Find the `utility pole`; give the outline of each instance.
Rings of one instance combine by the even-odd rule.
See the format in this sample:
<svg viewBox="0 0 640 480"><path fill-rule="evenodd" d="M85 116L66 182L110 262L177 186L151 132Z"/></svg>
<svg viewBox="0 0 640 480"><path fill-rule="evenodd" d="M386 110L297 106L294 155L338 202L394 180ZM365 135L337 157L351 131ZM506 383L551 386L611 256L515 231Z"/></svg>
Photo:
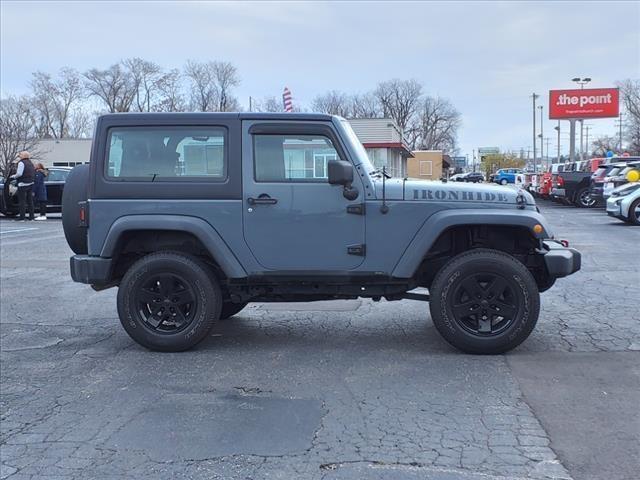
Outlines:
<svg viewBox="0 0 640 480"><path fill-rule="evenodd" d="M549 165L549 146L550 138L548 137L545 138L547 156L545 166L547 169Z"/></svg>
<svg viewBox="0 0 640 480"><path fill-rule="evenodd" d="M539 136L540 140L540 150L541 166L544 160L544 154L543 141L544 143L543 134L543 105L541 105L537 107L540 109L540 132ZM536 172L537 174L537 169Z"/></svg>
<svg viewBox="0 0 640 480"><path fill-rule="evenodd" d="M253 97L249 96L249 112L250 112L254 111L252 109L252 98Z"/></svg>
<svg viewBox="0 0 640 480"><path fill-rule="evenodd" d="M623 132L622 134L623 120L623 113L620 113L618 121L619 131L619 152L621 155L622 151L622 140Z"/></svg>
<svg viewBox="0 0 640 480"><path fill-rule="evenodd" d="M558 120L558 123L556 127L554 127L557 132L557 160L556 164L560 162L561 142L561 135L560 120Z"/></svg>
<svg viewBox="0 0 640 480"><path fill-rule="evenodd" d="M580 159L582 160L584 159L583 140L584 120L582 119L580 119Z"/></svg>
<svg viewBox="0 0 640 480"><path fill-rule="evenodd" d="M586 135L585 150L587 155L587 159L591 158L590 157L589 146L589 131L591 127L592 126L588 125L586 127Z"/></svg>
<svg viewBox="0 0 640 480"><path fill-rule="evenodd" d="M532 94L533 104L533 154L534 172L538 173L537 172L537 168L536 147L536 140L537 142L536 135L536 99L540 96L534 93Z"/></svg>
<svg viewBox="0 0 640 480"><path fill-rule="evenodd" d="M475 166L476 158L475 149L473 149L472 152L472 171L475 172Z"/></svg>

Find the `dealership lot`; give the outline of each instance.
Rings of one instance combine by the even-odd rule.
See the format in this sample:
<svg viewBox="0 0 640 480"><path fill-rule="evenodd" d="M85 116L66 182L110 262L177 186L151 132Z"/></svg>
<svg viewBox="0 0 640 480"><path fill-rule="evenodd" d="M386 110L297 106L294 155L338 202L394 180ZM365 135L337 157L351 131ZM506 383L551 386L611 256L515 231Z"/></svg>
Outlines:
<svg viewBox="0 0 640 480"><path fill-rule="evenodd" d="M178 354L151 353L134 344L120 327L115 308L115 289L99 292L71 281L68 274L68 250L59 220L23 224L2 218L0 225L2 294L0 323L1 397L1 478L180 478L473 479L514 478L635 479L639 466L640 422L636 411L640 396L640 317L637 306L640 277L637 252L640 230L606 216L601 209L588 210L542 202L540 206L560 237L583 252L583 269L542 295L542 309L537 329L521 347L504 356L484 357L459 354L441 339L429 320L427 304L411 301L375 303L365 300L295 304L252 304L236 317L218 324L211 336L195 350Z"/></svg>

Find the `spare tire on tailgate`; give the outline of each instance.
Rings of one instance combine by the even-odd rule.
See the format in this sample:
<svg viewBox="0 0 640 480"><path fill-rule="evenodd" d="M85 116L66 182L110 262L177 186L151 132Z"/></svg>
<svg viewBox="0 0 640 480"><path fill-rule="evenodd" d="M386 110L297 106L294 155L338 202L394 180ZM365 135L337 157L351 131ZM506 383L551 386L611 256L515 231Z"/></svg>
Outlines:
<svg viewBox="0 0 640 480"><path fill-rule="evenodd" d="M79 202L85 202L88 197L89 165L86 164L77 166L71 170L65 183L62 199L62 220L65 236L68 244L74 253L79 254L85 254L88 252L87 239L87 228L79 226L80 218L80 207Z"/></svg>

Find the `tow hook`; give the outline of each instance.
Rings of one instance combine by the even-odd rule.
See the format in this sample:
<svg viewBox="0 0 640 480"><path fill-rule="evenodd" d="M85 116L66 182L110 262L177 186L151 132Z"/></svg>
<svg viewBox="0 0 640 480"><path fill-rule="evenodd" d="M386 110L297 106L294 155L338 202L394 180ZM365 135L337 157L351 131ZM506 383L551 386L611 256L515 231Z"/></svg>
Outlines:
<svg viewBox="0 0 640 480"><path fill-rule="evenodd" d="M569 246L569 244L568 240L559 240L560 243L566 248L570 247Z"/></svg>

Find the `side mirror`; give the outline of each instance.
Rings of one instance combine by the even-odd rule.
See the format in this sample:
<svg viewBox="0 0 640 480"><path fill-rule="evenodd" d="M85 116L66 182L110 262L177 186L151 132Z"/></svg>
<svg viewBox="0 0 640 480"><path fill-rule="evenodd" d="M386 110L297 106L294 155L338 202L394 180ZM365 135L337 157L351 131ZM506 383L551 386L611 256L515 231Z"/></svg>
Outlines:
<svg viewBox="0 0 640 480"><path fill-rule="evenodd" d="M353 181L353 168L350 162L338 160L331 160L327 162L328 174L328 183L334 185L342 185L346 186L351 184Z"/></svg>
<svg viewBox="0 0 640 480"><path fill-rule="evenodd" d="M353 168L350 162L338 160L331 160L327 162L328 176L328 183L332 185L341 185L344 187L343 192L343 196L348 200L354 200L358 197L359 191L352 184L354 177Z"/></svg>

